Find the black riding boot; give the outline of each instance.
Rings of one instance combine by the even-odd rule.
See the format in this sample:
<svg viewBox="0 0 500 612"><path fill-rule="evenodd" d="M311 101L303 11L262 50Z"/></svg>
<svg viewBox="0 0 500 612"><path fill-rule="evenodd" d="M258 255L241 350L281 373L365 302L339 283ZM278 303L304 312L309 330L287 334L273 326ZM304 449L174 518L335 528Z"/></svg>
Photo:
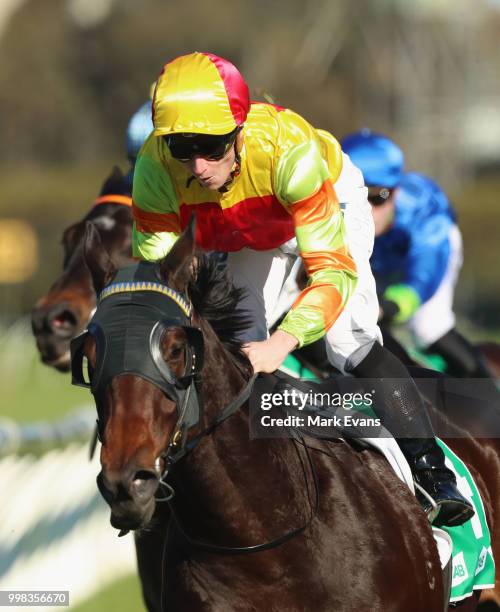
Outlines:
<svg viewBox="0 0 500 612"><path fill-rule="evenodd" d="M435 525L457 526L463 523L475 515L471 505L459 492L454 474L445 465L443 452L436 442L431 424L421 397L414 382L401 362L380 344L375 343L366 357L351 371L356 377L371 379L369 385L375 392L375 409L383 424L397 439L399 445L411 468L415 482L427 492L437 505L438 515L433 521ZM427 513L433 509L433 504L420 491L417 496Z"/></svg>
<svg viewBox="0 0 500 612"><path fill-rule="evenodd" d="M436 353L443 357L448 365L449 372L452 376L470 378L494 378L493 374L488 369L477 349L454 328L453 328L428 348L427 352L432 353Z"/></svg>

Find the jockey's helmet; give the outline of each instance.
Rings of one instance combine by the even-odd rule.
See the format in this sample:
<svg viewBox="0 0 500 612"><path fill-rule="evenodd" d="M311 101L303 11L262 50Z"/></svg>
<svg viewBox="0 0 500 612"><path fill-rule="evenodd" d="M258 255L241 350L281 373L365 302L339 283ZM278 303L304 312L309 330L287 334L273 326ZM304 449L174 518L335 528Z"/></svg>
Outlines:
<svg viewBox="0 0 500 612"><path fill-rule="evenodd" d="M392 189L398 185L402 177L404 165L404 155L402 151L392 140L385 136L371 132L370 130L365 129L349 135L342 142L342 150L349 155L352 161L361 171L367 186L378 186Z"/></svg>
<svg viewBox="0 0 500 612"><path fill-rule="evenodd" d="M249 91L246 83L237 68L227 60L209 53L196 52L178 57L165 65L157 81L153 101L153 114L154 132L156 136L185 135L226 136L236 131L243 125L250 108Z"/></svg>
<svg viewBox="0 0 500 612"><path fill-rule="evenodd" d="M127 155L130 161L134 162L143 143L153 130L154 126L153 125L151 116L152 112L152 104L150 99L137 110L131 118L128 124L126 134L126 143Z"/></svg>

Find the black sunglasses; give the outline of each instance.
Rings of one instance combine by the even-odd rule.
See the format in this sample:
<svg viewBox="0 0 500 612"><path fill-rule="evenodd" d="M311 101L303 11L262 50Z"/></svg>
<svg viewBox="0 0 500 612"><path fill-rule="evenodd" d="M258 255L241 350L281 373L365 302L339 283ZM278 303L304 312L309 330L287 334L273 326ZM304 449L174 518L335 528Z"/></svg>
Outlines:
<svg viewBox="0 0 500 612"><path fill-rule="evenodd" d="M394 189L381 188L377 187L378 188L369 188L368 193L368 200L372 206L379 206L385 204L392 194Z"/></svg>
<svg viewBox="0 0 500 612"><path fill-rule="evenodd" d="M228 134L220 136L218 135L188 134L184 133L164 136L166 143L170 150L172 157L181 162L189 162L194 156L198 155L209 160L216 161L222 159L228 152L230 148L234 143L237 134L240 129L239 127Z"/></svg>

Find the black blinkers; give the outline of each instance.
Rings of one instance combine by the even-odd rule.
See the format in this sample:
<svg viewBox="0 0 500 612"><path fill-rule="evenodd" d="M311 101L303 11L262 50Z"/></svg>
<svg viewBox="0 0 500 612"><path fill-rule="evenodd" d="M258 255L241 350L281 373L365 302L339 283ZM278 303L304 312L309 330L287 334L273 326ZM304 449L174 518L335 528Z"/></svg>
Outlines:
<svg viewBox="0 0 500 612"><path fill-rule="evenodd" d="M131 373L148 380L163 391L177 406L180 414L176 430L181 428L184 439L188 428L197 424L200 419L200 407L194 382L203 367L204 345L202 332L190 325L191 306L185 297L157 281L155 264L142 262L126 267L119 271L113 283L104 289L99 298L97 308L85 332L71 340L71 362L72 384L89 388L95 398L98 414L102 418L102 407L106 390L112 379L122 374ZM176 378L162 357L161 344L165 331L172 327L181 327L186 335L186 367L182 376ZM96 363L94 369L89 368L87 381L84 370L84 343L89 334L94 337L96 344Z"/></svg>

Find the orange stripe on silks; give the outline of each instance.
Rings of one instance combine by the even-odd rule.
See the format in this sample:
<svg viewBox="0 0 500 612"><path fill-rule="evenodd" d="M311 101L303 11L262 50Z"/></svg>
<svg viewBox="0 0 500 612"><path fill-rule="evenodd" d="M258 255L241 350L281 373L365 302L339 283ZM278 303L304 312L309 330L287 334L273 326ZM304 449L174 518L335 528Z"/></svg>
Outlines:
<svg viewBox="0 0 500 612"><path fill-rule="evenodd" d="M324 321L324 328L326 332L334 323L343 310L342 299L338 290L333 286L329 284L313 284L302 291L292 306L293 311L299 306L303 306L316 310L322 314Z"/></svg>
<svg viewBox="0 0 500 612"><path fill-rule="evenodd" d="M294 221L295 226L303 226L327 219L340 210L338 199L331 180L327 179L316 193L312 196L294 203L290 208Z"/></svg>
<svg viewBox="0 0 500 612"><path fill-rule="evenodd" d="M357 269L356 264L346 248L330 251L319 251L312 253L301 253L305 268L308 274L311 275L315 272L322 270L329 269L345 271L356 273Z"/></svg>
<svg viewBox="0 0 500 612"><path fill-rule="evenodd" d="M179 234L181 233L180 221L178 217L175 213L162 213L146 212L133 204L132 208L134 220L136 224L136 229L141 232L151 233L162 232L173 232Z"/></svg>
<svg viewBox="0 0 500 612"><path fill-rule="evenodd" d="M121 205L132 206L132 199L130 196L120 195L108 194L98 198L94 201L94 205L107 204L117 204Z"/></svg>

